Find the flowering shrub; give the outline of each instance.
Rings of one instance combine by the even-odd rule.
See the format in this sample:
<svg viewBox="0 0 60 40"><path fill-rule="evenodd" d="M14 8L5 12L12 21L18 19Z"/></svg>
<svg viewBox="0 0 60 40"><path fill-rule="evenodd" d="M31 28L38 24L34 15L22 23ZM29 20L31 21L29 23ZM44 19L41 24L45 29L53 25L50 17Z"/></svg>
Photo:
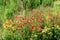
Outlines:
<svg viewBox="0 0 60 40"><path fill-rule="evenodd" d="M59 9L60 4L59 6L60 2L56 0L0 0L0 40L60 40L60 11L56 9ZM54 2L54 6L53 3L52 5L53 1L57 1L58 2ZM53 6L54 7L49 7L49 6ZM59 8L56 8L57 7Z"/></svg>
<svg viewBox="0 0 60 40"><path fill-rule="evenodd" d="M34 10L30 13L33 13L29 15L29 18L28 16L26 17L19 15L14 17L14 20L10 19L6 20L6 21L3 25L4 30L2 32L0 35L1 35L0 39L3 40L1 39L6 40L60 40L60 23L59 25L60 21L59 22L60 18L60 14L59 16L60 12L56 12L54 17L54 13L53 10L48 9L44 12L45 11ZM57 17L57 15L58 15L58 16Z"/></svg>

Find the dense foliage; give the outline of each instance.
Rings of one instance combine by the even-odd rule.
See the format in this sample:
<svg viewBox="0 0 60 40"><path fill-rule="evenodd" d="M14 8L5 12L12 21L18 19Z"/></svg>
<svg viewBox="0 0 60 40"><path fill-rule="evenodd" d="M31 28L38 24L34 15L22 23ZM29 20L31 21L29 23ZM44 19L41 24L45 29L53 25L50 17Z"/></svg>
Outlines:
<svg viewBox="0 0 60 40"><path fill-rule="evenodd" d="M58 0L0 0L0 40L60 40L60 1Z"/></svg>

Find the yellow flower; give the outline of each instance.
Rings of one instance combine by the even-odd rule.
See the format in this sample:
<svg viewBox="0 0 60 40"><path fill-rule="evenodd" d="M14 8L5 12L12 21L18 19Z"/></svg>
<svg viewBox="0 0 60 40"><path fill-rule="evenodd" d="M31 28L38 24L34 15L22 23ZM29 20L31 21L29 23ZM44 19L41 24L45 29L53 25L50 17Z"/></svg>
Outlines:
<svg viewBox="0 0 60 40"><path fill-rule="evenodd" d="M54 33L50 32L47 34L54 35L52 34Z"/></svg>
<svg viewBox="0 0 60 40"><path fill-rule="evenodd" d="M46 27L42 30L42 33L46 32L51 29Z"/></svg>
<svg viewBox="0 0 60 40"><path fill-rule="evenodd" d="M57 28L60 29L60 26L58 25L57 24Z"/></svg>
<svg viewBox="0 0 60 40"><path fill-rule="evenodd" d="M30 40L33 40L31 37Z"/></svg>
<svg viewBox="0 0 60 40"><path fill-rule="evenodd" d="M34 37L37 37L37 35L34 35Z"/></svg>

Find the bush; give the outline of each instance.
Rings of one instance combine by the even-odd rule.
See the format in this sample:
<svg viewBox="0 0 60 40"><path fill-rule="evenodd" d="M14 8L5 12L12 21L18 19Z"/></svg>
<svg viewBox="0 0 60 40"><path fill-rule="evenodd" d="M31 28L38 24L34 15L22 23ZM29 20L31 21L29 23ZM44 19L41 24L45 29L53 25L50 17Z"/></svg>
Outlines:
<svg viewBox="0 0 60 40"><path fill-rule="evenodd" d="M1 24L7 20L5 19L13 19L13 15L14 16L13 14L17 11L20 10L20 0L15 1L17 0L8 0L10 1L6 0L0 0L0 17L1 21L0 19L1 23ZM3 17L3 18L2 19L2 17Z"/></svg>
<svg viewBox="0 0 60 40"><path fill-rule="evenodd" d="M1 12L0 17L0 22L2 21L4 22L0 23L0 27L1 26L3 27L1 28L0 29L0 40L60 40L60 12L58 11L53 12L55 11L53 10L52 10L49 8L43 7L42 5L41 9L37 10L39 9L34 10L36 9L31 10L33 11L29 10L31 11L27 10L29 11L25 10L24 11L23 13L29 13L24 15L26 16L19 15L18 13L18 15L14 15L14 13L18 12L18 10L20 7L20 1L22 0L5 0L7 1L4 0L3 4L2 3L0 1L0 4L1 4L2 4L2 5L1 5L0 6L0 14ZM24 4L23 2L24 6L25 9L35 8L40 5L40 1L43 2L43 5L51 5L51 1L53 0L47 0L49 1L45 0L43 1L41 0L23 0Z"/></svg>
<svg viewBox="0 0 60 40"><path fill-rule="evenodd" d="M40 5L40 0L23 0L23 4L25 9L28 8L35 8Z"/></svg>
<svg viewBox="0 0 60 40"><path fill-rule="evenodd" d="M44 11L46 12L37 10L33 11L33 13L29 15L29 18L28 16L26 17L19 15L21 16L16 16L13 21L11 18L10 20L6 20L6 21L3 25L4 31L3 29L4 35L2 35L4 39L5 40L11 39L12 40L16 40L14 39L19 40L59 40L60 38L60 24L58 23L60 23L59 19L60 21L59 17L60 19L59 14L58 13L60 12L54 14L58 15L57 17L54 16L52 10L49 9L49 10ZM47 13L48 13L48 14L47 15ZM9 34L6 34L7 33Z"/></svg>
<svg viewBox="0 0 60 40"><path fill-rule="evenodd" d="M53 6L54 10L60 10L60 1L55 1Z"/></svg>
<svg viewBox="0 0 60 40"><path fill-rule="evenodd" d="M51 6L53 2L53 0L43 0L42 3L43 6Z"/></svg>

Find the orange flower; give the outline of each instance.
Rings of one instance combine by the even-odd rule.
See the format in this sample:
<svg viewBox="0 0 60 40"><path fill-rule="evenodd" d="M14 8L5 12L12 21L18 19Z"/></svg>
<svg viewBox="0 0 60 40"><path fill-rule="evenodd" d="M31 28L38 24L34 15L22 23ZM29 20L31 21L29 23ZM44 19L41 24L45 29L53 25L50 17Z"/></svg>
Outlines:
<svg viewBox="0 0 60 40"><path fill-rule="evenodd" d="M25 19L22 21L26 24L31 24L33 22L31 20L26 18L27 19Z"/></svg>
<svg viewBox="0 0 60 40"><path fill-rule="evenodd" d="M22 21L27 24L28 23L28 19L27 18Z"/></svg>
<svg viewBox="0 0 60 40"><path fill-rule="evenodd" d="M17 24L17 22L12 23L15 24Z"/></svg>
<svg viewBox="0 0 60 40"><path fill-rule="evenodd" d="M19 24L21 25L17 26L18 29L23 27L25 25L23 24Z"/></svg>
<svg viewBox="0 0 60 40"><path fill-rule="evenodd" d="M36 19L36 21L41 22L43 22L43 19Z"/></svg>
<svg viewBox="0 0 60 40"><path fill-rule="evenodd" d="M12 22L11 18L10 20L6 20L7 24L9 22Z"/></svg>
<svg viewBox="0 0 60 40"><path fill-rule="evenodd" d="M42 31L42 28L38 27L38 30L41 31Z"/></svg>

